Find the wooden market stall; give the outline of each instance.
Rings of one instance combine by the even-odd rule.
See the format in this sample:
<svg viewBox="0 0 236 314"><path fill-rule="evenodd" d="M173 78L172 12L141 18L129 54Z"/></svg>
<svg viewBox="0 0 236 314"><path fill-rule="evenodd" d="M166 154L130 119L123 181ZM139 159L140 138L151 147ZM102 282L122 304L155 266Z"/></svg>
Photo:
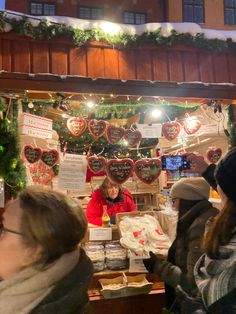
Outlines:
<svg viewBox="0 0 236 314"><path fill-rule="evenodd" d="M21 101L28 99L50 100L51 94L64 93L69 97L73 95L101 95L118 95L126 98L127 105L129 105L128 98L135 97L138 101L143 97L152 98L155 104L157 100L161 102L160 98L164 98L167 104L170 100L184 103L193 102L200 106L215 103L219 100L222 106L236 103L236 55L229 49L224 49L219 53L194 47L188 44L174 45L170 47L157 46L147 43L140 46L118 47L102 42L90 41L78 47L70 40L59 37L53 40L37 39L19 35L13 31L0 33L0 95L8 100ZM112 278L119 272L107 272L96 274L89 290L91 305L95 313L107 313L111 311L115 313L161 313L161 309L164 305L164 287L159 278L150 276L148 277L154 284L149 294L111 300L106 299L102 296L98 282L101 277ZM144 191L140 188L132 191L138 200L139 195L144 196L140 207L146 207L157 204L154 190L158 187L156 184L153 190ZM214 133L214 139L222 140L222 149L226 150L228 146L225 121L219 130ZM195 136L189 138L187 151L200 145L210 136L206 132L198 136L198 141L194 142ZM163 138L161 143L165 149L174 152L179 150L179 144L177 139L170 144ZM23 144L31 144L27 137L22 137ZM55 135L52 148L57 147L58 139ZM235 121L236 113L233 107L231 120ZM91 194L89 189L82 197L87 197ZM44 143L46 148L49 143ZM207 142L207 147L211 143Z"/></svg>

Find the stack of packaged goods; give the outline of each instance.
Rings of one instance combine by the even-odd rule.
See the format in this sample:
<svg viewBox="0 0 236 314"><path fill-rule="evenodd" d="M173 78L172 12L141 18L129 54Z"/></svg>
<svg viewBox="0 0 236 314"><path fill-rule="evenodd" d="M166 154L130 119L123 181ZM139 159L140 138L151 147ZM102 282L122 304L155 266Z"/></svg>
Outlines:
<svg viewBox="0 0 236 314"><path fill-rule="evenodd" d="M94 267L94 272L99 272L104 270L105 268L105 254L104 247L102 242L88 242L87 244L86 242L84 249L85 247L86 254L88 255L92 262Z"/></svg>
<svg viewBox="0 0 236 314"><path fill-rule="evenodd" d="M113 270L118 270L127 268L128 264L127 254L127 250L120 245L119 241L112 241L106 243L105 247L106 265L108 269Z"/></svg>

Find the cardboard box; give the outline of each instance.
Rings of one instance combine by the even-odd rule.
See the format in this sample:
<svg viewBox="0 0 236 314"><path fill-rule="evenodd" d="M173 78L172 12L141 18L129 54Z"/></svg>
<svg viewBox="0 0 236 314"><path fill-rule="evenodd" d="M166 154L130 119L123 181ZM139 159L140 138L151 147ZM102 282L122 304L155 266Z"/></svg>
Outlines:
<svg viewBox="0 0 236 314"><path fill-rule="evenodd" d="M102 288L101 292L104 298L107 299L117 298L143 294L149 293L152 287L153 283L147 280L145 275L143 274L133 276L129 275L128 277L125 273L122 273L122 275L114 278L112 279L99 279L100 285L101 283Z"/></svg>

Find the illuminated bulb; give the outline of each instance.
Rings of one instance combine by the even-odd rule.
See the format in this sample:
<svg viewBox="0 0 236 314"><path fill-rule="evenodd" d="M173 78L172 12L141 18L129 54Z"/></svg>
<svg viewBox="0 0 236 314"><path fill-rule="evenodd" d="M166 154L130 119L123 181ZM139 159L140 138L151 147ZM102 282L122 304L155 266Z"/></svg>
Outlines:
<svg viewBox="0 0 236 314"><path fill-rule="evenodd" d="M161 116L162 114L162 113L159 109L155 109L151 112L152 116L152 117L157 118Z"/></svg>
<svg viewBox="0 0 236 314"><path fill-rule="evenodd" d="M127 140L123 140L123 145L128 146L128 141Z"/></svg>
<svg viewBox="0 0 236 314"><path fill-rule="evenodd" d="M86 104L88 108L93 108L95 106L94 102L90 101L89 100Z"/></svg>
<svg viewBox="0 0 236 314"><path fill-rule="evenodd" d="M112 94L110 94L110 97L114 97L114 95Z"/></svg>
<svg viewBox="0 0 236 314"><path fill-rule="evenodd" d="M28 108L30 108L30 109L34 108L34 104L30 101L28 104Z"/></svg>
<svg viewBox="0 0 236 314"><path fill-rule="evenodd" d="M101 21L100 27L104 32L110 34L110 35L114 35L118 34L121 30L121 28L118 24L110 23L112 22L103 21L102 23Z"/></svg>

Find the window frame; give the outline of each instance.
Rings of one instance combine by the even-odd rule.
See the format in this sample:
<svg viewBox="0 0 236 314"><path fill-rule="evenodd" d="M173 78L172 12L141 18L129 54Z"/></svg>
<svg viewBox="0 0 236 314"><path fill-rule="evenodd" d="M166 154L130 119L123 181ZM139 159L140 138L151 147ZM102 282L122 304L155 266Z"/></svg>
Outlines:
<svg viewBox="0 0 236 314"><path fill-rule="evenodd" d="M145 12L128 11L126 11L126 10L124 11L123 12L123 23L127 25L141 25L147 23L147 13ZM136 23L132 24L134 23L126 23L125 20L125 13L130 13L128 14L132 13L134 16L134 22ZM145 18L145 22L140 24L137 24L136 21L136 15L139 15L137 14L143 15Z"/></svg>
<svg viewBox="0 0 236 314"><path fill-rule="evenodd" d="M188 23L187 22L191 23L192 22L192 23L203 24L205 23L205 0L201 0L203 1L202 8L202 22L199 22L195 20L195 16L194 11L195 6L199 6L194 3L192 4L193 14L193 21L190 22L191 21L185 21L185 4L186 6L185 0L183 0L182 3L183 20L183 22L184 22ZM192 0L194 1L196 0ZM190 3L189 5L191 5Z"/></svg>
<svg viewBox="0 0 236 314"><path fill-rule="evenodd" d="M30 1L29 4L29 9L30 15L37 16L49 16L45 14L44 13L44 9L45 5L49 5L54 6L54 14L55 12L54 16L56 16L56 3L52 3L36 1ZM31 12L31 4L38 4L42 5L42 14L35 14Z"/></svg>
<svg viewBox="0 0 236 314"><path fill-rule="evenodd" d="M104 17L104 9L101 7L93 7L83 6L79 6L77 12L78 12L77 14L77 18L84 19L88 19L86 18L81 18L80 15L80 9L82 8L89 9L90 11L90 18L87 20L96 20L92 18L92 11L93 9L100 10L101 12L102 17L99 19L97 20L102 20Z"/></svg>
<svg viewBox="0 0 236 314"><path fill-rule="evenodd" d="M234 11L234 17L233 15L234 23L232 24L226 23L226 0L224 0L224 25L233 26L235 26L236 24L236 3L234 0L233 3L234 3L232 8ZM228 6L227 8L229 8Z"/></svg>

